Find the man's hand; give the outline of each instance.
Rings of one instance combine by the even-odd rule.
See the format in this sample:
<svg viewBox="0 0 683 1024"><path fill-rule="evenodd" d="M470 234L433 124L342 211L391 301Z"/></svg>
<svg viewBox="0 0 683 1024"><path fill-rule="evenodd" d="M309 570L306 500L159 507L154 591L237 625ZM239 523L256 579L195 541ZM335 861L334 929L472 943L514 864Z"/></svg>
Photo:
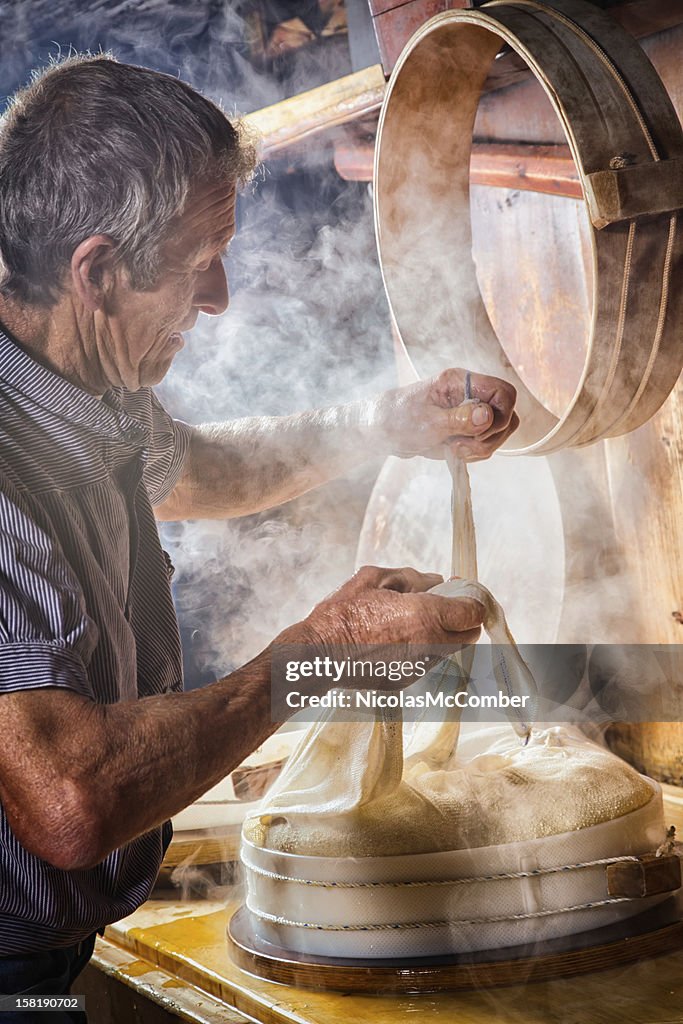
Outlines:
<svg viewBox="0 0 683 1024"><path fill-rule="evenodd" d="M453 647L476 642L485 612L484 608L478 601L468 598L451 598L425 593L443 581L441 575L421 573L411 568L391 569L366 566L314 608L304 621L281 634L276 643L291 642L318 645L322 648L371 645L446 644Z"/></svg>
<svg viewBox="0 0 683 1024"><path fill-rule="evenodd" d="M514 410L517 391L512 385L495 377L471 374L471 402L464 403L466 370L449 368L431 379L386 392L377 399L376 424L383 438L388 440L395 454L404 457L418 455L434 458L444 458L444 446L449 446L455 456L469 462L487 459L509 438L520 422Z"/></svg>
<svg viewBox="0 0 683 1024"><path fill-rule="evenodd" d="M424 455L443 459L447 445L457 457L470 462L488 458L513 432L520 422L514 411L516 392L513 386L495 377L471 374L471 402L463 405L466 371L450 368L433 379L388 391L375 398L286 417L253 417L222 424L205 424L193 429L183 475L169 499L155 511L160 520L199 518L217 519L250 514L278 505L332 479L342 476L373 457Z"/></svg>

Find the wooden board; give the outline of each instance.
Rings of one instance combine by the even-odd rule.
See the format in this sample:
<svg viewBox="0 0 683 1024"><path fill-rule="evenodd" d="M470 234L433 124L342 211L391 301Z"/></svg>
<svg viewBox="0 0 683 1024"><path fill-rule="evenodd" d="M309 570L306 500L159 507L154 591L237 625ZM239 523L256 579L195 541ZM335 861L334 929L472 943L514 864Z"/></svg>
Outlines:
<svg viewBox="0 0 683 1024"><path fill-rule="evenodd" d="M507 949L455 957L440 957L405 960L334 960L281 949L259 939L254 931L250 913L243 907L232 917L227 930L229 951L235 963L244 970L271 981L310 989L379 994L405 994L459 991L524 984L541 979L565 978L621 966L683 948L683 921L679 920L680 908L672 899L654 911L611 928L588 932L529 948Z"/></svg>
<svg viewBox="0 0 683 1024"><path fill-rule="evenodd" d="M244 122L259 136L261 157L265 159L296 146L311 136L361 118L378 110L382 102L385 89L385 81L381 66L375 65L245 115Z"/></svg>

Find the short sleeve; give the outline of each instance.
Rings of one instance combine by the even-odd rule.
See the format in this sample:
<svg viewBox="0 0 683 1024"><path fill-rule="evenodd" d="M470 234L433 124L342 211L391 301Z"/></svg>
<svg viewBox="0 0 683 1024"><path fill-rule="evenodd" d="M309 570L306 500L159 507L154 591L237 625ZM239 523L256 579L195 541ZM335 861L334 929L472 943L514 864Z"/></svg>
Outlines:
<svg viewBox="0 0 683 1024"><path fill-rule="evenodd" d="M124 405L127 411L146 427L150 437L143 475L145 485L152 505L160 505L169 497L182 475L190 444L192 427L182 421L173 419L164 408L152 390L148 388L143 388L136 392L125 394Z"/></svg>
<svg viewBox="0 0 683 1024"><path fill-rule="evenodd" d="M98 636L97 627L87 614L81 588L57 541L52 538L46 524L40 525L40 513L32 514L30 500L0 477L0 693L49 687L66 688L93 699L87 668Z"/></svg>

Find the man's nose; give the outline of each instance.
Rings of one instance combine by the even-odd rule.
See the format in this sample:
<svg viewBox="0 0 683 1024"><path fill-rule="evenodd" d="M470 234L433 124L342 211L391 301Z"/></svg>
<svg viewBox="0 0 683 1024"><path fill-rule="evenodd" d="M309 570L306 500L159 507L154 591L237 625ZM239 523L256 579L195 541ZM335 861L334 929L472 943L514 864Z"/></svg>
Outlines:
<svg viewBox="0 0 683 1024"><path fill-rule="evenodd" d="M198 275L193 305L200 311L212 315L221 315L229 306L229 295L227 279L225 269L221 258L216 258L211 264L209 268Z"/></svg>

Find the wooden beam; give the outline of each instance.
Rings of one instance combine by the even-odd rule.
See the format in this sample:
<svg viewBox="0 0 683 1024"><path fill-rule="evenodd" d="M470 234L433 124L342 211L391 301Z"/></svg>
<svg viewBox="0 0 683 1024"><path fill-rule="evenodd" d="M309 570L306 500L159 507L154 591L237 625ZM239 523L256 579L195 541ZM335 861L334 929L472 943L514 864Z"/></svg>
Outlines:
<svg viewBox="0 0 683 1024"><path fill-rule="evenodd" d="M470 179L472 184L553 194L574 198L582 198L583 194L577 171L568 146L562 145L542 145L474 143L470 167Z"/></svg>
<svg viewBox="0 0 683 1024"><path fill-rule="evenodd" d="M582 198L583 194L577 171L567 145L542 145L474 143L470 168L470 179L472 184L546 193L575 198ZM335 165L340 176L348 180L372 181L374 145L370 140L358 143L343 142L335 146Z"/></svg>
<svg viewBox="0 0 683 1024"><path fill-rule="evenodd" d="M265 158L291 147L320 132L356 120L379 109L383 100L386 86L384 74L380 65L375 65L322 86L246 115L243 120L259 134L261 141L261 156Z"/></svg>

